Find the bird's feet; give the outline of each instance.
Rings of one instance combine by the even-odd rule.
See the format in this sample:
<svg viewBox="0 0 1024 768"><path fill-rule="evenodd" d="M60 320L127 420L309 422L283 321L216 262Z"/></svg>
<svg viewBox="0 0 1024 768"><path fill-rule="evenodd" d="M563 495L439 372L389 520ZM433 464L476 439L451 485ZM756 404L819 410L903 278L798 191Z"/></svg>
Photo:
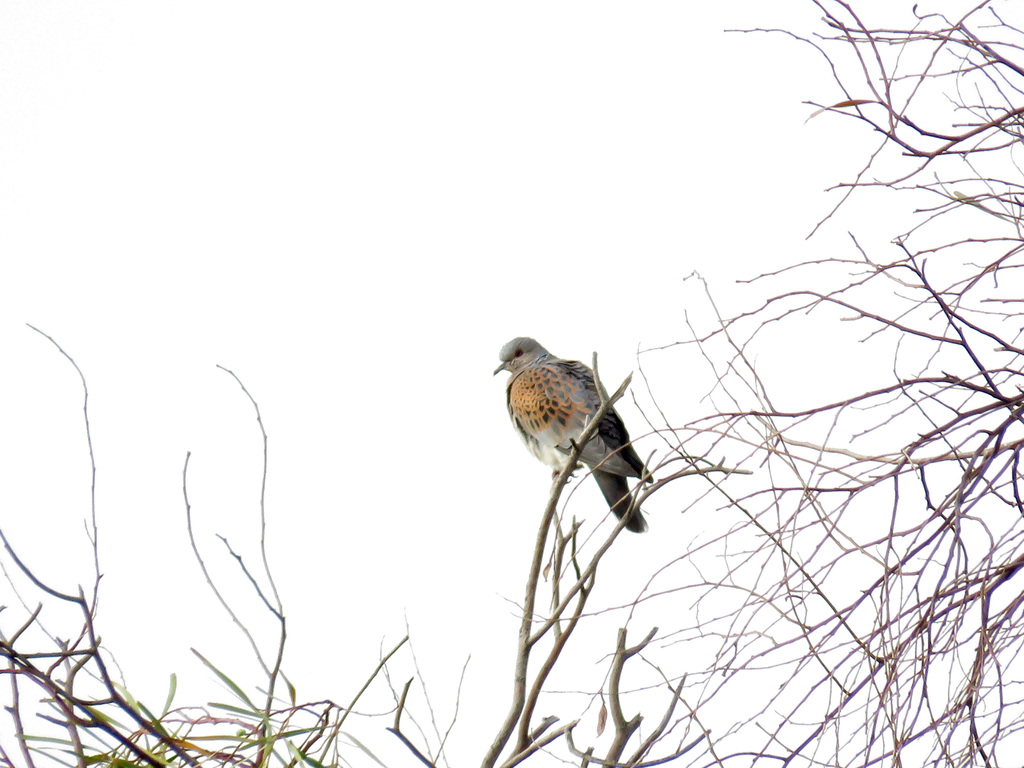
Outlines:
<svg viewBox="0 0 1024 768"><path fill-rule="evenodd" d="M581 464L577 463L570 473L569 477L574 479L576 471L581 468ZM562 470L560 469L556 469L552 471L552 480L556 479L560 474Z"/></svg>

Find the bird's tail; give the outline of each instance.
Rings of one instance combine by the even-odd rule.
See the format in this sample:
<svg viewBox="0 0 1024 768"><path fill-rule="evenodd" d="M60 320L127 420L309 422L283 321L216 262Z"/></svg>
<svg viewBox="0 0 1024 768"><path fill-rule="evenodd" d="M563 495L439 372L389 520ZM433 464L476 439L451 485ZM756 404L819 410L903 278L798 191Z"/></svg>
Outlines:
<svg viewBox="0 0 1024 768"><path fill-rule="evenodd" d="M630 512L631 498L629 485L626 477L599 470L594 470L593 475L609 505L613 513L620 519ZM626 529L638 533L646 531L648 527L641 511L637 506L631 513L625 525Z"/></svg>

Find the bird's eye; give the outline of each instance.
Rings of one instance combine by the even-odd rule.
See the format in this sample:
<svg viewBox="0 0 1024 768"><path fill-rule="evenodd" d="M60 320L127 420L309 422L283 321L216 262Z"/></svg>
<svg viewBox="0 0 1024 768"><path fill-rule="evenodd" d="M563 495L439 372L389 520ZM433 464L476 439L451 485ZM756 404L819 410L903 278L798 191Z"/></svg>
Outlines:
<svg viewBox="0 0 1024 768"><path fill-rule="evenodd" d="M521 357L523 353L522 349L516 349L514 356L515 358Z"/></svg>

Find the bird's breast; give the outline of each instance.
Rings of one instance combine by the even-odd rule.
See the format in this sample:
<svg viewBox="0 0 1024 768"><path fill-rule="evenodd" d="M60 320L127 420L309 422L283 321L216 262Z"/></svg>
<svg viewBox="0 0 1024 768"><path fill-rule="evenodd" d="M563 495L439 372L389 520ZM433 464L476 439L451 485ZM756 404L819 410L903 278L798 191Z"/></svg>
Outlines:
<svg viewBox="0 0 1024 768"><path fill-rule="evenodd" d="M509 396L509 406L513 416L519 423L524 432L551 446L568 447L570 441L581 433L585 425L587 412L578 396L564 380L543 367L524 371L510 383Z"/></svg>

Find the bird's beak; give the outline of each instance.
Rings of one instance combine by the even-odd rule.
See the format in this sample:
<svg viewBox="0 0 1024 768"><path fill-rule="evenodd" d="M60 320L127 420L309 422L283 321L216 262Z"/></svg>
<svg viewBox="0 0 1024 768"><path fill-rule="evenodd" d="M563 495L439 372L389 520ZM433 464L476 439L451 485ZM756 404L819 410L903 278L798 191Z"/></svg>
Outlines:
<svg viewBox="0 0 1024 768"><path fill-rule="evenodd" d="M500 372L504 370L507 370L507 363L503 362L499 367L495 369L494 373L491 375L496 375Z"/></svg>

